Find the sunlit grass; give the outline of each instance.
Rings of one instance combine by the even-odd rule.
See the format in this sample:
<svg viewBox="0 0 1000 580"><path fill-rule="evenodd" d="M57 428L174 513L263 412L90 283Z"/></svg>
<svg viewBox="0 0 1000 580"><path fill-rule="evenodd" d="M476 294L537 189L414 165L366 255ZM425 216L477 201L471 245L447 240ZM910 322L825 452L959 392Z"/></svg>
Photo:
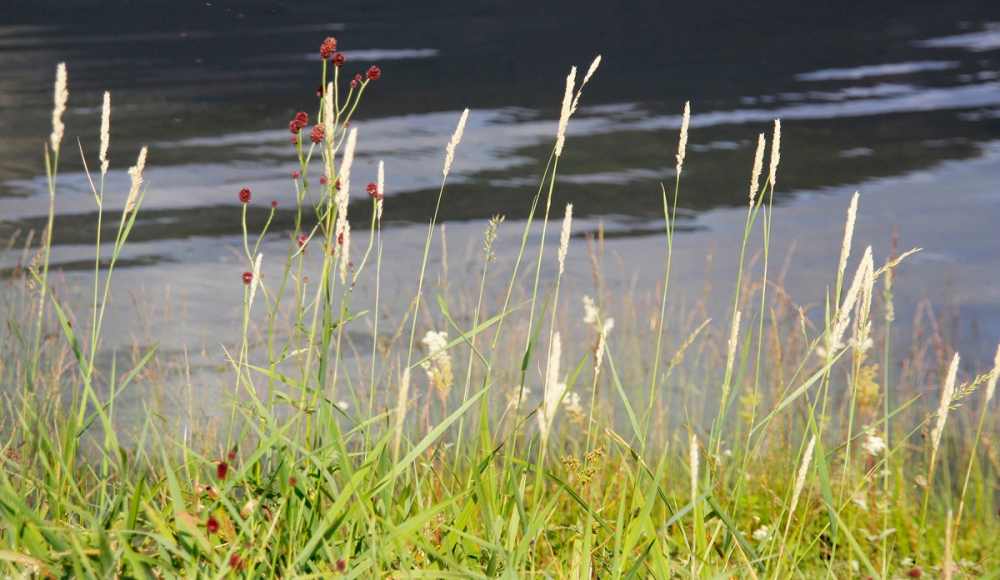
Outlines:
<svg viewBox="0 0 1000 580"><path fill-rule="evenodd" d="M96 239L93 297L78 316L49 269L60 148L59 87L53 133L45 155L50 198L49 228L29 236L2 293L5 328L0 335L0 573L16 577L344 577L785 578L999 577L996 417L991 411L1000 355L989 373L969 372L945 343L929 350L921 337L901 357L892 343L893 275L909 252L850 246L863 198L851 198L841 253L819 315L795 304L770 273L771 204L778 172L780 128L761 136L751 172L743 237L726 320L712 320L671 293L671 271L690 110L685 107L673 184L662 186L664 269L656 296L605 291L601 237L591 247L594 289L585 296L565 281L564 259L584 245L571 244L571 207L551 207L560 158L572 148L572 116L599 59L578 86L570 73L552 148L522 232L513 232L498 215L487 224L474 282L452 287L445 267L437 282L427 272L444 229L436 222L469 113L464 112L443 151L442 181L406 309L388 314L382 299L382 210L392 211L381 163L377 181L365 187L352 173L354 151L364 147L364 133L348 125L378 69L358 79L340 79L335 43L323 44L322 100L289 124L298 158L295 225L282 256L262 253L276 209L247 189L232 192L241 206L243 273L231 282L245 287L239 336L222 354L227 372L225 422L175 421L155 397L123 410L127 392L156 393L168 389L156 347L107 360L99 347L115 266L142 210L145 148L139 155L126 208L104 204L105 162L93 189L99 217L119 222L110 257ZM367 190L372 208L366 227L352 230L350 191ZM521 237L516 255L496 255L496 237ZM360 282L373 297L371 308L358 309L354 293ZM548 231L550 219L562 224L557 245ZM371 336L371 352L359 351L358 335Z"/></svg>

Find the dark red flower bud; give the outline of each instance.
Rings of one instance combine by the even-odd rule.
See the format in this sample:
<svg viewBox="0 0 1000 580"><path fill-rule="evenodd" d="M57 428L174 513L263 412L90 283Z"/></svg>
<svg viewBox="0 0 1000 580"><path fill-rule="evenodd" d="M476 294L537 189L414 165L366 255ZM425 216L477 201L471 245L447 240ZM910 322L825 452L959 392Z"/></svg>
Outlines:
<svg viewBox="0 0 1000 580"><path fill-rule="evenodd" d="M300 127L305 127L308 123L309 118L307 112L300 112L296 114L295 120L296 124Z"/></svg>
<svg viewBox="0 0 1000 580"><path fill-rule="evenodd" d="M277 200L272 200L271 202L271 206L272 208L276 208L278 204Z"/></svg>
<svg viewBox="0 0 1000 580"><path fill-rule="evenodd" d="M243 273L242 278L244 284L248 285L252 282L253 278L253 273L248 271Z"/></svg>
<svg viewBox="0 0 1000 580"><path fill-rule="evenodd" d="M317 94L318 98L323 98L323 95L324 89L323 85L319 85L317 88Z"/></svg>
<svg viewBox="0 0 1000 580"><path fill-rule="evenodd" d="M360 74L356 74L355 79L356 81L361 82L363 79L362 75Z"/></svg>
<svg viewBox="0 0 1000 580"><path fill-rule="evenodd" d="M321 185L325 185L327 180L326 179L324 175L323 177L321 177L319 181Z"/></svg>
<svg viewBox="0 0 1000 580"><path fill-rule="evenodd" d="M298 242L298 246L301 247L305 245L308 240L308 236L303 235L299 237Z"/></svg>
<svg viewBox="0 0 1000 580"><path fill-rule="evenodd" d="M298 145L299 141L298 138L293 136L292 138L291 136L290 142L294 145Z"/></svg>
<svg viewBox="0 0 1000 580"><path fill-rule="evenodd" d="M367 78L372 81L376 80L380 77L381 73L379 68L372 66L366 73Z"/></svg>
<svg viewBox="0 0 1000 580"><path fill-rule="evenodd" d="M296 171L295 170L292 174L293 179L298 179L299 175L300 174Z"/></svg>
<svg viewBox="0 0 1000 580"><path fill-rule="evenodd" d="M316 125L310 134L310 138L312 142L316 144L320 144L324 136L324 129L322 125Z"/></svg>
<svg viewBox="0 0 1000 580"><path fill-rule="evenodd" d="M907 572L907 576L911 578L922 578L922 573L920 569L916 567L911 567Z"/></svg>
<svg viewBox="0 0 1000 580"><path fill-rule="evenodd" d="M293 120L289 122L289 129L292 134L298 134L301 128L301 126L294 120Z"/></svg>
<svg viewBox="0 0 1000 580"><path fill-rule="evenodd" d="M337 40L329 36L322 44L320 50L320 54L321 58L326 59L331 58L336 51L337 47Z"/></svg>
<svg viewBox="0 0 1000 580"><path fill-rule="evenodd" d="M344 242L344 234L342 233L341 232L338 236L338 245L340 245L342 246Z"/></svg>
<svg viewBox="0 0 1000 580"><path fill-rule="evenodd" d="M332 57L332 62L334 66L339 67L343 65L346 61L346 56L342 53L337 53Z"/></svg>
<svg viewBox="0 0 1000 580"><path fill-rule="evenodd" d="M251 191L247 188L242 188L239 193L239 200L244 204L248 203L251 199Z"/></svg>
<svg viewBox="0 0 1000 580"><path fill-rule="evenodd" d="M291 476L289 479L289 486L290 486L294 487L297 483L297 479L295 476Z"/></svg>
<svg viewBox="0 0 1000 580"><path fill-rule="evenodd" d="M350 83L350 86L352 89L357 87L358 85L357 81L356 80L352 80Z"/></svg>
<svg viewBox="0 0 1000 580"><path fill-rule="evenodd" d="M334 184L334 187L338 192L341 188L341 184L339 178L338 178Z"/></svg>
<svg viewBox="0 0 1000 580"><path fill-rule="evenodd" d="M236 459L237 455L237 453L235 449L234 450L230 450L227 455L227 457L228 461L232 462Z"/></svg>
<svg viewBox="0 0 1000 580"><path fill-rule="evenodd" d="M219 532L220 524L217 519L213 516L209 516L206 522L206 529L208 532L214 534Z"/></svg>
<svg viewBox="0 0 1000 580"><path fill-rule="evenodd" d="M225 461L220 461L217 465L217 476L220 480L224 480L228 474L229 466ZM249 285L248 277L249 275L249 280L252 281L253 275L251 272L244 272L244 282Z"/></svg>
<svg viewBox="0 0 1000 580"><path fill-rule="evenodd" d="M343 559L338 559L336 563L336 567L339 572L344 572L346 569L346 561Z"/></svg>
<svg viewBox="0 0 1000 580"><path fill-rule="evenodd" d="M350 127L350 121L345 121L344 126L345 128Z"/></svg>
<svg viewBox="0 0 1000 580"><path fill-rule="evenodd" d="M235 553L230 556L229 561L229 566L234 570L239 571L245 569L245 561L237 554Z"/></svg>
<svg viewBox="0 0 1000 580"><path fill-rule="evenodd" d="M383 193L379 192L376 184L370 182L366 188L368 194L377 200L383 200Z"/></svg>

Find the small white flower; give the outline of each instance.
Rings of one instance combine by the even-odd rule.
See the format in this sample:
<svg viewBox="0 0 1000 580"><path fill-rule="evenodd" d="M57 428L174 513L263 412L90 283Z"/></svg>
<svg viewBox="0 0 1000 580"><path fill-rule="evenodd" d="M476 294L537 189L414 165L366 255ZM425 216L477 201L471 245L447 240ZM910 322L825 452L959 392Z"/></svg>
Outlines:
<svg viewBox="0 0 1000 580"><path fill-rule="evenodd" d="M901 560L900 564L904 567L908 567L913 566L915 562L913 558L908 557Z"/></svg>
<svg viewBox="0 0 1000 580"><path fill-rule="evenodd" d="M868 511L868 506L866 501L864 497L859 495L851 497L851 501L856 505L863 511Z"/></svg>
<svg viewBox="0 0 1000 580"><path fill-rule="evenodd" d="M349 409L349 405L347 401L338 401L336 404L340 409L345 411Z"/></svg>
<svg viewBox="0 0 1000 580"><path fill-rule="evenodd" d="M596 325L598 320L598 310L593 299L590 297L585 295L582 300L584 305L585 314L583 320L584 323L590 325Z"/></svg>
<svg viewBox="0 0 1000 580"><path fill-rule="evenodd" d="M849 560L849 565L852 571L856 573L860 571L859 561L855 560Z"/></svg>
<svg viewBox="0 0 1000 580"><path fill-rule="evenodd" d="M861 447L871 456L877 456L883 453L887 448L884 438L874 435L870 429L867 433L866 438Z"/></svg>
<svg viewBox="0 0 1000 580"><path fill-rule="evenodd" d="M752 533L752 538L756 541L760 542L767 538L769 533L768 526L763 525Z"/></svg>
<svg viewBox="0 0 1000 580"><path fill-rule="evenodd" d="M578 393L573 392L566 395L562 402L563 405L570 414L577 415L582 415L584 411L580 403L580 397Z"/></svg>

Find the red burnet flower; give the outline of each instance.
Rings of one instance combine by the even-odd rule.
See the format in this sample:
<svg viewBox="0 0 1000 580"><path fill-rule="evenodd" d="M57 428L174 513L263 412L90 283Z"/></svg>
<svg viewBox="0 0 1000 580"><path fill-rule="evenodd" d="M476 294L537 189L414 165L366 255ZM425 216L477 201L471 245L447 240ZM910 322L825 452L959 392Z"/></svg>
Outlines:
<svg viewBox="0 0 1000 580"><path fill-rule="evenodd" d="M289 485L289 486L294 487L297 483L297 479L295 476L291 476L288 481Z"/></svg>
<svg viewBox="0 0 1000 580"><path fill-rule="evenodd" d="M294 135L299 133L301 126L294 120L293 120L289 122L289 128L290 132Z"/></svg>
<svg viewBox="0 0 1000 580"><path fill-rule="evenodd" d="M324 136L324 129L322 125L316 125L310 134L310 138L312 142L316 144L320 144Z"/></svg>
<svg viewBox="0 0 1000 580"><path fill-rule="evenodd" d="M336 563L336 567L338 572L344 572L346 569L346 561L343 559L338 559Z"/></svg>
<svg viewBox="0 0 1000 580"><path fill-rule="evenodd" d="M325 176L321 176L319 182L321 185L325 185L327 181Z"/></svg>
<svg viewBox="0 0 1000 580"><path fill-rule="evenodd" d="M350 121L345 121L344 126L346 128L351 126Z"/></svg>
<svg viewBox="0 0 1000 580"><path fill-rule="evenodd" d="M922 573L920 569L914 566L907 571L906 575L911 578L922 578Z"/></svg>
<svg viewBox="0 0 1000 580"><path fill-rule="evenodd" d="M295 121L300 127L305 127L308 123L309 117L306 112L301 111L296 114Z"/></svg>
<svg viewBox="0 0 1000 580"><path fill-rule="evenodd" d="M217 476L220 480L224 480L228 474L229 466L227 462L223 461L219 461L217 465L217 470L216 472ZM244 282L247 278L247 274L250 274L251 281L253 274L248 272L244 274Z"/></svg>
<svg viewBox="0 0 1000 580"><path fill-rule="evenodd" d="M345 234L342 233L338 234L338 245L340 245L342 246L344 242L344 235Z"/></svg>
<svg viewBox="0 0 1000 580"><path fill-rule="evenodd" d="M334 184L334 188L338 191L341 189L341 185L339 177Z"/></svg>
<svg viewBox="0 0 1000 580"><path fill-rule="evenodd" d="M321 58L325 59L329 59L333 56L337 49L337 42L335 38L329 37L322 43L320 50L320 54Z"/></svg>
<svg viewBox="0 0 1000 580"><path fill-rule="evenodd" d="M372 66L366 73L367 78L372 81L376 80L380 77L381 73L380 69L378 67Z"/></svg>
<svg viewBox="0 0 1000 580"><path fill-rule="evenodd" d="M271 205L272 208L276 208L278 204L277 200L272 200L270 205Z"/></svg>
<svg viewBox="0 0 1000 580"><path fill-rule="evenodd" d="M346 59L345 54L341 52L335 54L332 59L332 64L337 67L339 67L346 63Z"/></svg>
<svg viewBox="0 0 1000 580"><path fill-rule="evenodd" d="M239 193L239 200L244 204L248 203L251 199L251 191L247 188L242 188Z"/></svg>
<svg viewBox="0 0 1000 580"><path fill-rule="evenodd" d="M237 451L234 449L228 452L227 457L228 461L232 462L236 459L237 455Z"/></svg>
<svg viewBox="0 0 1000 580"><path fill-rule="evenodd" d="M352 80L350 83L350 86L352 89L357 87L358 85L357 81L356 80Z"/></svg>
<svg viewBox="0 0 1000 580"><path fill-rule="evenodd" d="M245 569L246 562L237 554L235 553L230 556L229 561L229 566L234 570L239 571Z"/></svg>
<svg viewBox="0 0 1000 580"><path fill-rule="evenodd" d="M298 179L299 175L300 174L296 171L293 171L292 175L293 179Z"/></svg>
<svg viewBox="0 0 1000 580"><path fill-rule="evenodd" d="M380 192L379 192L376 184L371 182L370 181L366 188L368 194L377 200L382 200L385 196Z"/></svg>
<svg viewBox="0 0 1000 580"><path fill-rule="evenodd" d="M220 524L218 520L213 516L209 516L206 522L206 530L210 533L214 534L218 532L220 528Z"/></svg>
<svg viewBox="0 0 1000 580"><path fill-rule="evenodd" d="M299 142L298 138L293 136L294 137L291 137L290 141L292 144L297 146L299 143Z"/></svg>
<svg viewBox="0 0 1000 580"><path fill-rule="evenodd" d="M248 285L252 283L253 277L253 273L248 271L247 271L242 274L242 279L244 284Z"/></svg>
<svg viewBox="0 0 1000 580"><path fill-rule="evenodd" d="M318 98L323 98L323 95L324 89L323 85L319 85L317 88L317 94Z"/></svg>
<svg viewBox="0 0 1000 580"><path fill-rule="evenodd" d="M304 235L303 235L299 237L298 241L298 245L299 247L303 247L307 242L308 241L308 237Z"/></svg>

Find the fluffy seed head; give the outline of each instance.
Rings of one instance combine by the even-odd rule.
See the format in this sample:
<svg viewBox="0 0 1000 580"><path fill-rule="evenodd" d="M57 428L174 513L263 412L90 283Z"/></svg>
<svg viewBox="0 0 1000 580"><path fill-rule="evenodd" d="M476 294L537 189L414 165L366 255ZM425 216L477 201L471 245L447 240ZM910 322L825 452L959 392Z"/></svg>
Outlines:
<svg viewBox="0 0 1000 580"><path fill-rule="evenodd" d="M459 122L453 135L446 148L446 157L443 172L444 177L447 177L454 159L455 150L463 135L465 126L468 118L469 109L465 109L460 118Z"/></svg>
<svg viewBox="0 0 1000 580"><path fill-rule="evenodd" d="M252 305L260 278L260 272L262 260L262 253L258 253L253 267L252 278L248 303L248 310ZM230 461L232 461L234 457L230 457ZM235 452L229 452L232 454Z"/></svg>
<svg viewBox="0 0 1000 580"><path fill-rule="evenodd" d="M765 145L765 138L763 133L760 133L757 148L755 155L754 165L752 175L749 196L750 204L752 207L757 193L760 175L762 170L763 156Z"/></svg>
<svg viewBox="0 0 1000 580"><path fill-rule="evenodd" d="M373 66L367 71L366 76L368 80L373 81L377 80L381 76L381 72L379 68L375 66Z"/></svg>
<svg viewBox="0 0 1000 580"><path fill-rule="evenodd" d="M541 412L538 416L539 428L543 441L547 441L550 430L555 416L566 390L566 384L559 382L561 353L561 334L557 331L553 336L550 346Z"/></svg>
<svg viewBox="0 0 1000 580"><path fill-rule="evenodd" d="M779 120L775 120L770 161L769 178L772 191L774 189L776 181L776 173L780 158L780 141L781 133L780 118Z"/></svg>
<svg viewBox="0 0 1000 580"><path fill-rule="evenodd" d="M109 166L107 158L110 136L110 108L111 110L110 92L105 92L102 110L101 139L99 158L102 163L101 168L102 176L106 174Z"/></svg>
<svg viewBox="0 0 1000 580"><path fill-rule="evenodd" d="M694 433L690 433L689 446L689 460L692 497L697 497L698 493L699 467L699 451L698 438Z"/></svg>
<svg viewBox="0 0 1000 580"><path fill-rule="evenodd" d="M63 137L65 128L62 121L62 117L65 111L68 98L67 81L67 76L65 63L59 63L57 67L57 73L54 92L54 105L52 121L53 129L50 139L51 148L54 154L58 154L61 141Z"/></svg>
<svg viewBox="0 0 1000 580"><path fill-rule="evenodd" d="M384 160L379 161L377 176L377 190L379 193L376 206L376 219L381 220L383 208L384 192Z"/></svg>
<svg viewBox="0 0 1000 580"><path fill-rule="evenodd" d="M734 316L728 348L726 376L731 376L732 370L734 365L737 341L738 341L741 318L741 313L738 309Z"/></svg>
<svg viewBox="0 0 1000 580"><path fill-rule="evenodd" d="M995 358L993 370L987 383L986 396L986 403L989 403L993 397L1000 374L1000 345L998 345L997 352Z"/></svg>
<svg viewBox="0 0 1000 580"><path fill-rule="evenodd" d="M851 247L852 239L856 217L859 193L855 192L851 200L848 210L844 238L842 244L842 249L838 269L838 278L842 277L846 267L847 260L849 256Z"/></svg>
<svg viewBox="0 0 1000 580"><path fill-rule="evenodd" d="M570 110L570 114L575 113L581 96L583 87L585 86L598 67L601 61L601 56L597 56L591 65L574 97L572 105Z"/></svg>
<svg viewBox="0 0 1000 580"><path fill-rule="evenodd" d="M402 425L405 418L409 390L410 386L410 370L408 367L403 369L399 387L398 400L395 415L396 430L394 447L395 451L394 456L398 457L399 448L402 434Z"/></svg>
<svg viewBox="0 0 1000 580"><path fill-rule="evenodd" d="M129 169L128 173L131 179L131 186L128 198L126 204L125 213L128 214L134 209L140 188L143 181L142 174L144 170L147 154L147 147L144 146L141 150L137 160L137 164Z"/></svg>
<svg viewBox="0 0 1000 580"><path fill-rule="evenodd" d="M678 152L676 156L677 163L676 166L676 172L679 177L686 153L686 148L688 140L688 135L690 116L690 103L688 100L685 104L680 133Z"/></svg>
<svg viewBox="0 0 1000 580"><path fill-rule="evenodd" d="M565 91L557 133L557 138L555 150L555 155L558 159L561 155L565 139L565 133L572 110L573 95L573 91L575 84L575 80L577 69L573 66L567 78Z"/></svg>
<svg viewBox="0 0 1000 580"><path fill-rule="evenodd" d="M800 495L804 487L805 480L808 473L809 466L813 455L816 442L816 437L814 433L811 438L808 444L797 476L790 508L789 512L790 514L795 511Z"/></svg>
<svg viewBox="0 0 1000 580"><path fill-rule="evenodd" d="M572 216L573 204L567 204L560 237L560 245L558 253L559 269L559 274L562 275L564 271L564 264L568 249Z"/></svg>
<svg viewBox="0 0 1000 580"><path fill-rule="evenodd" d="M934 428L932 432L932 461L936 454L939 447L948 413L954 398L955 389L955 385L960 358L957 352L952 359L943 387L940 404L937 413L937 420Z"/></svg>

